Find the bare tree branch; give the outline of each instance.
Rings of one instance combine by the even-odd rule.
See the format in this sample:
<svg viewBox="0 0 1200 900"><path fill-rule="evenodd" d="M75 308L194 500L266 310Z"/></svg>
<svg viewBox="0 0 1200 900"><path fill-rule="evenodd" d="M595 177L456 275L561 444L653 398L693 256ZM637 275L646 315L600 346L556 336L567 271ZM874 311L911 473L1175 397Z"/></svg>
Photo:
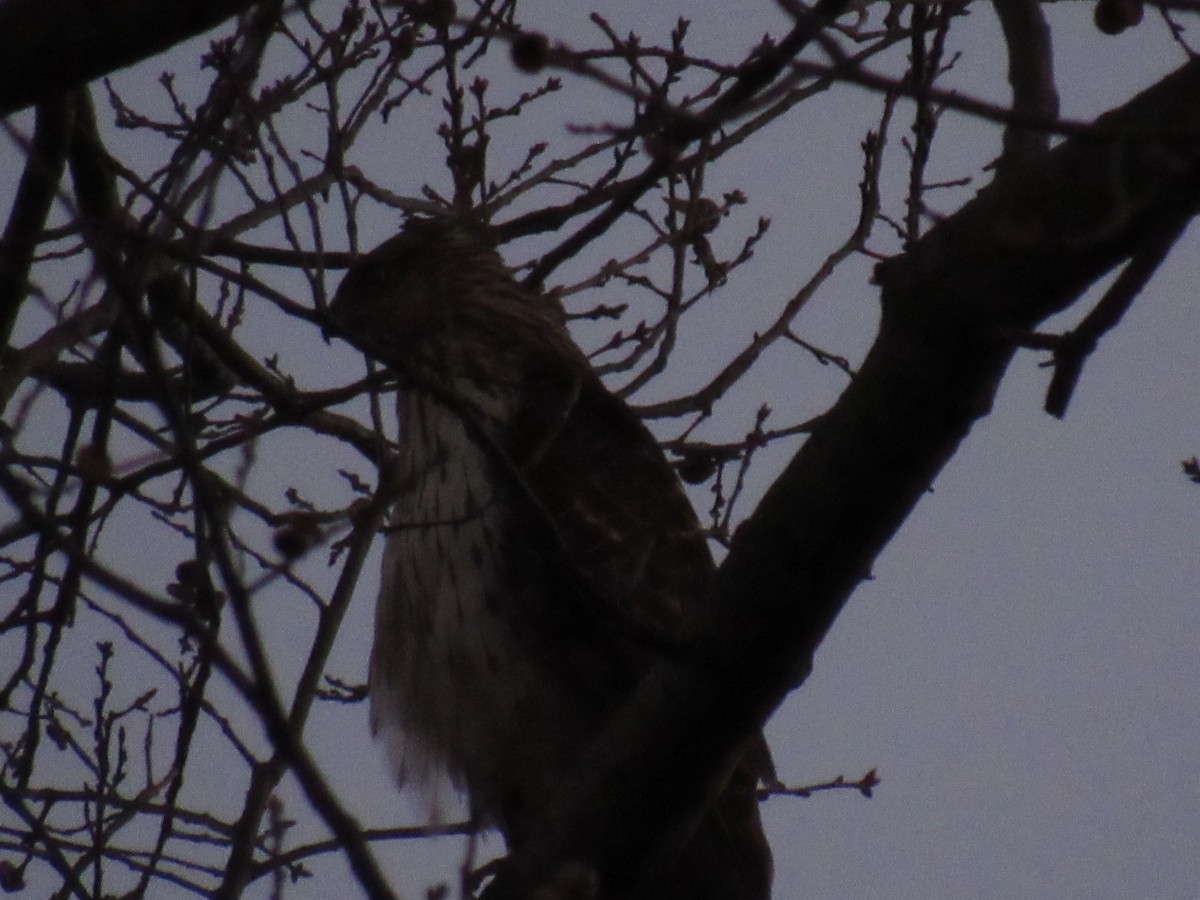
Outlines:
<svg viewBox="0 0 1200 900"><path fill-rule="evenodd" d="M529 846L486 895L491 900L524 897L566 863L582 860L597 867L604 882L629 890L638 873L612 871L612 860L645 859L648 867L678 844L718 789L742 743L807 675L815 650L860 580L979 418L987 414L1000 380L1017 347L1012 336L1071 304L1095 279L1127 259L1144 230L1200 208L1200 62L1193 61L1032 165L999 179L913 245L906 254L879 266L884 316L878 338L861 370L733 539L731 552L718 573L713 618L704 634L710 665L660 664L556 796Z"/></svg>
<svg viewBox="0 0 1200 900"><path fill-rule="evenodd" d="M21 304L25 296L29 269L65 165L74 108L73 97L57 97L38 107L33 141L18 186L12 209L0 240L0 345L7 344Z"/></svg>
<svg viewBox="0 0 1200 900"><path fill-rule="evenodd" d="M133 64L214 27L254 5L253 0L175 0L169 4L151 0L8 0L0 5L0 117L82 85L109 72Z"/></svg>
<svg viewBox="0 0 1200 900"><path fill-rule="evenodd" d="M662 42L597 17L598 44L523 31L514 0L327 1L0 0L0 113L37 101L37 114L5 125L25 164L0 240L0 330L13 341L0 360L0 576L0 634L15 647L0 671L0 882L7 890L26 876L57 896L154 893L166 885L231 899L272 879L278 895L322 855L327 876L358 879L349 890L383 898L413 876L375 863L374 843L480 827L359 829L370 813L338 795L342 759L317 758L331 715L356 715L355 740L367 742L361 655L347 633L354 585L385 510L408 485L394 484L396 374L352 365L327 339L326 296L367 239L409 215L457 205L518 244L532 283L557 270L568 283L554 287L599 373L644 391L643 417L664 419L681 476L712 491L707 535L732 551L712 590L717 609L692 652L674 654L565 786L530 851L499 865L489 897L528 897L567 861L598 869L607 900L641 900L636 883L685 838L745 738L807 673L813 651L872 562L980 415L1019 346L1055 352L1051 393L1064 405L1091 349L1135 299L1197 210L1200 99L1195 64L1096 124L1059 120L1045 25L1030 0L997 0L1010 56L1011 106L943 90L965 6L874 5L837 21L845 0L775 1L789 18L748 52L720 41L720 58L695 55L686 19ZM803 276L784 266L760 305L738 301L742 264L763 262L769 220L735 208L757 201L728 180L739 156L818 94L858 84L881 104L864 142L861 206L811 220L828 245ZM1007 135L994 183L947 220L930 214L931 187L966 181L940 170L938 114L951 109ZM907 236L909 253L882 264L883 327L867 361L806 331L809 298L824 301ZM732 411L770 351L838 367L853 381L836 408L789 408L777 422L765 402ZM146 63L136 92L114 78L98 121L83 83L239 14L230 38L192 44L206 77L192 78L183 56ZM759 510L734 532L769 441L811 435ZM1039 335L1036 323L1123 262L1124 270L1073 333ZM706 307L730 326L728 364L705 379L689 354ZM610 91L620 107L562 133L525 109L592 115L568 90ZM804 112L768 160L785 179L809 163ZM187 790L214 768L228 776L211 809ZM893 140L904 97L917 101L919 140ZM506 66L558 69L531 88ZM1046 134L1068 138L1050 154Z"/></svg>
<svg viewBox="0 0 1200 900"><path fill-rule="evenodd" d="M1008 51L1008 75L1012 91L1012 109L1019 117L1050 122L1057 121L1059 109L1058 97L1055 83L1049 27L1037 0L995 0L995 9L1003 30ZM1009 123L1005 131L1001 165L1017 165L1046 150L1049 143L1049 131Z"/></svg>

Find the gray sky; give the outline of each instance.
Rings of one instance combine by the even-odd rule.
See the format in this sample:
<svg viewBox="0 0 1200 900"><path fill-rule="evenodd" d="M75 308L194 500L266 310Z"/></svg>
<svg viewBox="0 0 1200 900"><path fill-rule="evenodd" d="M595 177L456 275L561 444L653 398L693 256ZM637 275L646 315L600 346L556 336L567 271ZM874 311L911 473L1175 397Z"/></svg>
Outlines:
<svg viewBox="0 0 1200 900"><path fill-rule="evenodd" d="M878 768L884 780L870 802L852 793L769 801L764 810L777 863L776 897L955 900L966 897L1194 900L1200 896L1200 775L1195 762L1200 726L1196 529L1200 496L1180 475L1179 461L1200 451L1196 286L1200 235L1194 227L1122 324L1091 359L1064 423L1040 412L1048 374L1033 352L1018 356L996 403L875 567L875 579L860 588L818 653L814 674L775 716L768 730L783 780L799 785ZM745 231L759 215L775 223L756 258L693 322L659 397L714 371L853 227L861 136L878 115L879 97L847 87L815 100L708 173L709 193L740 187L750 200L734 219ZM1156 15L1124 36L1108 38L1092 27L1090 3L1051 5L1064 117L1088 120L1185 61ZM681 12L693 19L694 50L734 61L766 31L781 32L782 20L772 4L670 3L543 4L545 18L527 11L525 22L579 47L599 42L585 14L600 9L621 34L632 29L658 41ZM364 709L322 710L307 736L355 811L371 824L394 823L402 804L367 733ZM773 353L736 391L725 438L745 432L759 403L770 403L780 424L820 411L841 387L841 378L790 353ZM857 362L873 337L878 302L864 263L835 280L800 317L798 331ZM998 32L990 8L980 4L954 34L950 48L965 53L950 86L997 101L1007 97ZM933 163L933 178L979 177L1000 147L996 127L947 113ZM427 881L452 876L462 850L454 840L383 851L406 898L420 897ZM561 98L519 126L561 136L567 123L602 121L624 108L590 87L574 94L570 80ZM350 680L364 675L375 577L372 564L343 636L340 659L362 661ZM298 447L284 463L283 484L303 471L317 493L330 481L329 461ZM284 601L263 611L264 628L285 643L312 623ZM317 879L294 889L294 896L334 897L347 877L340 863L316 863ZM764 452L751 492L761 493L794 445ZM412 141L404 159L413 166L440 167L444 152ZM363 224L366 245L386 236L396 221L380 216ZM952 213L971 193L963 190L930 195L936 209ZM355 365L343 349L329 348L320 365ZM8 198L17 169L0 169L0 196ZM283 357L311 351L283 336ZM394 150L381 141L376 166ZM210 789L222 788L222 772L212 772ZM157 65L143 81L151 95Z"/></svg>

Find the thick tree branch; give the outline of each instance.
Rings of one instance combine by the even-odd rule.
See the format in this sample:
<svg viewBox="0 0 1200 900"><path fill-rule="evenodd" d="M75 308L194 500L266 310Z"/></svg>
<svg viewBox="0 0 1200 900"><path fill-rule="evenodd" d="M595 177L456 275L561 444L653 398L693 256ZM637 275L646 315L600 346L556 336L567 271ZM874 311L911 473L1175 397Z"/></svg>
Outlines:
<svg viewBox="0 0 1200 900"><path fill-rule="evenodd" d="M1000 162L1002 169L1017 166L1045 151L1049 143L1049 128L1058 118L1059 104L1054 75L1050 30L1038 0L995 0L994 6L1002 27L1008 51L1008 77L1012 90L1012 110L1023 118L1045 122L1043 129L1025 127L1011 123L1005 128L1003 153Z"/></svg>
<svg viewBox="0 0 1200 900"><path fill-rule="evenodd" d="M0 117L85 84L103 75L146 58L209 29L255 5L251 0L34 0L3 0L0 4Z"/></svg>
<svg viewBox="0 0 1200 900"><path fill-rule="evenodd" d="M709 666L668 661L658 666L552 802L534 839L489 893L489 897L523 898L566 862L581 861L598 868L607 897L633 897L637 873L619 869L615 861L642 858L650 866L677 844L719 788L746 735L754 732L807 673L813 653L858 583L978 419L989 411L998 383L1015 351L1016 336L1077 299L1093 281L1129 258L1148 231L1200 208L1200 61L1194 61L1039 160L1000 177L963 208L930 231L904 255L881 266L883 318L878 338L860 372L736 535L715 586L714 616L703 632Z"/></svg>
<svg viewBox="0 0 1200 900"><path fill-rule="evenodd" d="M0 345L7 345L19 311L26 295L29 270L64 169L74 111L74 100L70 97L58 97L38 107L34 135L9 216L0 241Z"/></svg>
<svg viewBox="0 0 1200 900"><path fill-rule="evenodd" d="M1044 410L1050 414L1062 419L1083 369L1083 364L1095 349L1100 338L1116 326L1169 253L1189 222L1191 217L1181 214L1177 220L1166 219L1155 233L1151 233L1098 303L1076 328L1061 336L1052 346L1054 354L1054 374L1048 387Z"/></svg>

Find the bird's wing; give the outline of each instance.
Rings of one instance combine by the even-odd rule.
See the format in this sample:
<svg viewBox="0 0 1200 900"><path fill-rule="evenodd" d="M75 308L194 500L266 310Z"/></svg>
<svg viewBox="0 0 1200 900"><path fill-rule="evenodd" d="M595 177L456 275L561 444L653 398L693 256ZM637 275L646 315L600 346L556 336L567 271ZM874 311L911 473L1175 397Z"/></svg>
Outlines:
<svg viewBox="0 0 1200 900"><path fill-rule="evenodd" d="M581 604L602 628L631 644L662 653L683 645L716 569L703 530L675 473L651 433L621 400L607 391L591 370L533 379L508 427L504 447L524 494L523 527L542 530L549 561L562 579L566 603ZM580 611L565 609L563 615L575 615Z"/></svg>

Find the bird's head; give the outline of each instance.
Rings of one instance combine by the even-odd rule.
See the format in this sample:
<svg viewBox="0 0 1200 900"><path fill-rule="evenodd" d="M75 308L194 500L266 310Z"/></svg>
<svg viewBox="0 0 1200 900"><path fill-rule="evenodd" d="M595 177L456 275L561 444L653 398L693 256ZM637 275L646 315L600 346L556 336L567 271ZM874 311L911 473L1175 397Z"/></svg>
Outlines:
<svg viewBox="0 0 1200 900"><path fill-rule="evenodd" d="M331 323L357 344L386 339L391 344L416 340L453 328L461 309L463 269L504 270L481 227L462 220L441 217L411 219L403 230L354 262L341 283L327 312Z"/></svg>
<svg viewBox="0 0 1200 900"><path fill-rule="evenodd" d="M552 299L519 285L508 271L482 225L455 215L411 218L402 231L352 264L331 302L327 316L335 329L357 346L386 363L426 347L443 356L449 347L457 350L456 356L479 352L512 357L526 350L551 351L557 356L579 356L566 331L561 306Z"/></svg>

